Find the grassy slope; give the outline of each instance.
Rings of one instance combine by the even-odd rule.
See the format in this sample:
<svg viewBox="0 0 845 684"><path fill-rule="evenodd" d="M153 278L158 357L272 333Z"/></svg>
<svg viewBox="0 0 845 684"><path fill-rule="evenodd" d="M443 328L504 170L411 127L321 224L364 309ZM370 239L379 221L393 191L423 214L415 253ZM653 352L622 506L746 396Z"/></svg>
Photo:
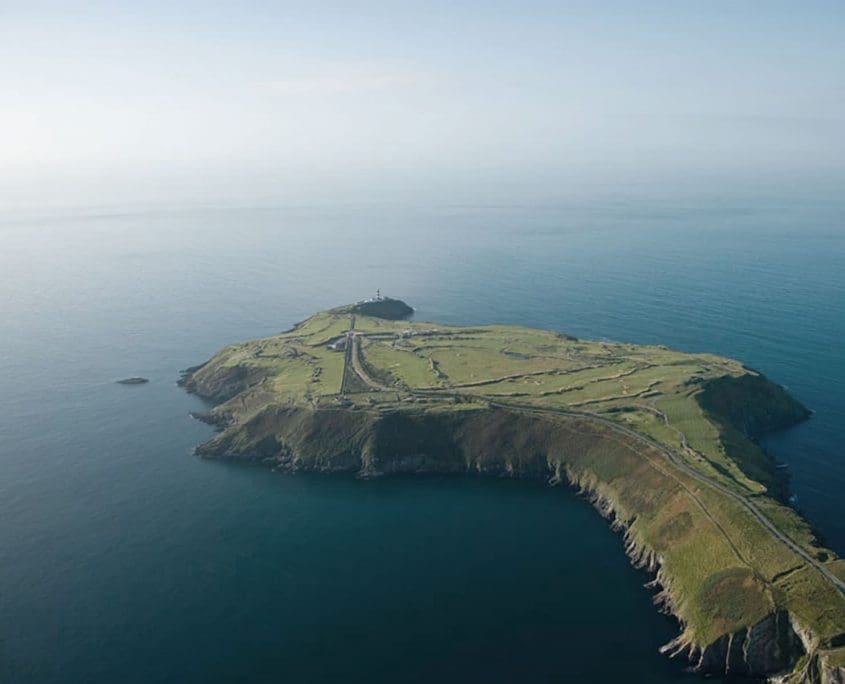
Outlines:
<svg viewBox="0 0 845 684"><path fill-rule="evenodd" d="M772 536L737 503L676 469L658 452L581 421L548 417L534 435L536 419L523 418L518 431L499 426L500 434L480 417L491 400L592 412L624 424L674 450L694 468L758 502L772 521L820 559L839 564L831 552L818 547L807 524L776 499L782 493L773 466L752 440L765 428L784 426L807 415L784 391L735 361L707 354L685 354L658 347L583 341L545 331L499 326L464 328L356 316L355 331L381 335L362 338L363 361L386 390L365 389L339 398L344 353L326 350L326 344L349 329L349 316L339 311L315 315L288 333L228 347L193 375L188 385L227 401L216 409L235 425L216 439L217 453L247 451L263 439L259 451L269 454L280 449L274 430L314 461L353 470L369 467L403 451L395 440L419 432L416 454L436 452L453 459L475 448L501 451L491 468L517 473L534 457L537 468L569 468L576 480L616 503L618 515L631 523L631 538L659 553L675 594L675 611L686 624L688 636L701 645L757 621L777 607L787 609L824 641L845 632L845 600L814 570ZM307 406L318 411L320 425L312 424L283 408ZM442 442L428 443L438 424L444 434ZM417 416L400 425L395 415ZM460 468L487 468L460 462Z"/></svg>

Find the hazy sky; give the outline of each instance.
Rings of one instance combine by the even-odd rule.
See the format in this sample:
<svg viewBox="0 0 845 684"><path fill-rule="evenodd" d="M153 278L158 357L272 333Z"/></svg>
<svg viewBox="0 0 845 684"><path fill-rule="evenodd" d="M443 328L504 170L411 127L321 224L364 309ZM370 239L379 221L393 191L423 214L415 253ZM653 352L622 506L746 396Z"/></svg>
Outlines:
<svg viewBox="0 0 845 684"><path fill-rule="evenodd" d="M831 177L845 170L845 1L667 1L655 2L425 1L191 2L167 1L56 2L0 1L0 208L40 202L177 201L309 201L314 198L401 197L417 192L472 197L519 195L531 186L547 197L585 180L607 184L666 178Z"/></svg>

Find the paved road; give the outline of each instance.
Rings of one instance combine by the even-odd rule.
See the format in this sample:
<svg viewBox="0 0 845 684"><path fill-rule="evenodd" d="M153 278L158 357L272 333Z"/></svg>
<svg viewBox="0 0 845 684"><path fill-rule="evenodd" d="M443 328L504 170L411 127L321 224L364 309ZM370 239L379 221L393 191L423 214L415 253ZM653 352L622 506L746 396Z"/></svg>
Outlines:
<svg viewBox="0 0 845 684"><path fill-rule="evenodd" d="M346 334L346 345L344 349L344 361L341 378L340 394L345 395L348 391L348 380L350 368L352 367L352 343L354 336L354 330L356 321L355 314L350 314L350 327Z"/></svg>
<svg viewBox="0 0 845 684"><path fill-rule="evenodd" d="M654 440L633 430L594 413L554 408L545 408L512 402L494 401L487 401L494 407L536 414L561 415L584 419L599 423L615 431L657 450L665 456L673 466L698 482L715 489L734 500L744 508L777 539L784 544L833 584L845 596L845 582L834 574L813 556L779 529L766 516L751 500L703 474L692 467L674 451ZM391 388L381 384L367 374L360 359L359 336L350 330L347 356L353 370L366 385L376 390L395 392L395 388ZM427 390L423 392L408 391L412 395L429 398L434 394L470 398L477 401L480 397L473 395L462 395L446 388L442 390ZM686 436L679 432L682 438L682 443L686 445Z"/></svg>
<svg viewBox="0 0 845 684"><path fill-rule="evenodd" d="M392 392L396 393L396 388L391 388L386 386L371 378L364 368L360 356L360 346L359 335L352 334L351 337L351 343L349 346L351 350L351 359L352 369L365 384L375 390Z"/></svg>

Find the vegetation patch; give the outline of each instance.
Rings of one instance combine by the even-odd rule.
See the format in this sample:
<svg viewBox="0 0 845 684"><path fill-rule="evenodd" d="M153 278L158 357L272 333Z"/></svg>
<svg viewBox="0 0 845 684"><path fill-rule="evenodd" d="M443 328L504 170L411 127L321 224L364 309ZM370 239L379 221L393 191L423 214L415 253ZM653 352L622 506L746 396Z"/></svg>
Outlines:
<svg viewBox="0 0 845 684"><path fill-rule="evenodd" d="M720 633L730 633L744 626L758 622L774 608L763 584L755 577L751 570L744 568L728 568L707 578L702 584L699 601L704 614Z"/></svg>

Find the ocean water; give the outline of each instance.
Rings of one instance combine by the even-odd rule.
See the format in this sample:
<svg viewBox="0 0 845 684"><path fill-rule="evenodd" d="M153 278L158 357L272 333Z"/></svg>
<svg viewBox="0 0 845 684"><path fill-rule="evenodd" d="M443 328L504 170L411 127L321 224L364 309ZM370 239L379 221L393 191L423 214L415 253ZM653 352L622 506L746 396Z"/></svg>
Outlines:
<svg viewBox="0 0 845 684"><path fill-rule="evenodd" d="M619 539L590 507L571 492L530 483L464 478L398 478L364 482L345 477L280 475L257 468L199 461L189 451L212 433L187 415L203 405L174 385L180 369L202 361L227 342L279 332L317 310L382 291L412 303L419 318L458 323L512 323L552 328L579 336L654 343L733 356L784 384L816 413L810 422L766 441L775 458L789 464L797 504L838 552L845 553L845 459L839 441L845 428L845 206L841 203L751 199L731 201L602 201L551 207L327 207L87 212L0 219L0 682L513 682L695 681L656 650L675 634L673 621L656 613L642 584L648 579L628 565ZM148 385L127 388L114 381L133 374L151 378Z"/></svg>

